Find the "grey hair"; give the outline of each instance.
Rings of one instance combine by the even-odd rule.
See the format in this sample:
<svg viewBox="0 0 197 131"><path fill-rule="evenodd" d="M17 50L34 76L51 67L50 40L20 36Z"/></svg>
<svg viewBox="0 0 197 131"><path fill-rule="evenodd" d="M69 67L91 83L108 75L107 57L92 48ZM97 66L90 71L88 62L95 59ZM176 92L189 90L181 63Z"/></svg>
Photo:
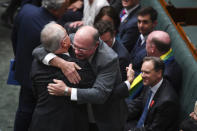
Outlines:
<svg viewBox="0 0 197 131"><path fill-rule="evenodd" d="M62 29L57 27L57 23L53 21L49 23L50 24L45 25L42 31L41 32L41 42L46 50L49 52L53 52L53 53L61 47L61 42L63 39L65 35L65 31L64 31L62 27Z"/></svg>
<svg viewBox="0 0 197 131"><path fill-rule="evenodd" d="M61 8L62 4L66 3L65 2L65 0L42 0L42 7L43 7L50 10L59 10L57 9Z"/></svg>
<svg viewBox="0 0 197 131"><path fill-rule="evenodd" d="M98 31L95 27L95 33L93 35L93 44L96 45L96 44L99 40L99 36L100 36Z"/></svg>

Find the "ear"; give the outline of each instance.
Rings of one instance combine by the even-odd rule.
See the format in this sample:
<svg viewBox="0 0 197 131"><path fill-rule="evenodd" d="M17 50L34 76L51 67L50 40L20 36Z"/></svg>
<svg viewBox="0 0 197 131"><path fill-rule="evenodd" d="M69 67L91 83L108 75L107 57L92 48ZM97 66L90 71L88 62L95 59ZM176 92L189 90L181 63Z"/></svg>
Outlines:
<svg viewBox="0 0 197 131"><path fill-rule="evenodd" d="M99 40L98 42L97 40L95 48L96 46L96 49L99 45Z"/></svg>
<svg viewBox="0 0 197 131"><path fill-rule="evenodd" d="M158 75L161 79L162 75L162 70L159 70L158 73Z"/></svg>

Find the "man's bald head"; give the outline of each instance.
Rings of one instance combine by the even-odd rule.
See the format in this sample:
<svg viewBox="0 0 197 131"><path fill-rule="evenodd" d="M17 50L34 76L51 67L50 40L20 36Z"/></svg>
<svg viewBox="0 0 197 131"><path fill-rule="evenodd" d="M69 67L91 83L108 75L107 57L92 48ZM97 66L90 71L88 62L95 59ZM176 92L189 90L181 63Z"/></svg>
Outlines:
<svg viewBox="0 0 197 131"><path fill-rule="evenodd" d="M171 45L170 43L171 43L170 37L168 33L163 31L154 31L152 32L148 35L147 42L146 41L147 46L151 46L150 47L154 45L157 51L155 52L161 54L167 53L166 52L170 49ZM151 52L150 51L146 46L147 52Z"/></svg>
<svg viewBox="0 0 197 131"><path fill-rule="evenodd" d="M80 59L87 59L94 54L95 51L98 46L99 42L99 35L98 31L94 27L88 26L84 26L80 28L76 33L74 37L74 46L76 57Z"/></svg>
<svg viewBox="0 0 197 131"><path fill-rule="evenodd" d="M80 39L82 41L87 41L93 44L96 44L97 41L99 41L99 35L98 30L91 26L84 26L80 28L79 29L76 33L75 35L75 39Z"/></svg>

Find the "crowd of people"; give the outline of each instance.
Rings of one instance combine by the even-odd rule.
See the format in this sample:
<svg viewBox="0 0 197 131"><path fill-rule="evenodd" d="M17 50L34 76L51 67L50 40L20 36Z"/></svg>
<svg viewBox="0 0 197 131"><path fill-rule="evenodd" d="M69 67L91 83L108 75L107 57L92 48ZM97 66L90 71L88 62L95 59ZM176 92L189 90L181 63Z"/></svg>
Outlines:
<svg viewBox="0 0 197 131"><path fill-rule="evenodd" d="M180 124L179 118L179 92L181 88L182 74L179 66L173 56L170 37L168 33L160 30L156 30L158 12L152 7L144 7L140 5L140 0L32 0L21 0L21 9L13 20L12 42L15 58L15 78L21 85L19 97L19 103L15 118L14 131L174 131L179 130L179 124L182 131L189 131L196 128L197 123L196 114L192 112L189 120ZM8 16L5 11L1 18L12 21L14 15ZM191 129L186 128L188 123L195 127ZM41 4L33 4L36 2Z"/></svg>

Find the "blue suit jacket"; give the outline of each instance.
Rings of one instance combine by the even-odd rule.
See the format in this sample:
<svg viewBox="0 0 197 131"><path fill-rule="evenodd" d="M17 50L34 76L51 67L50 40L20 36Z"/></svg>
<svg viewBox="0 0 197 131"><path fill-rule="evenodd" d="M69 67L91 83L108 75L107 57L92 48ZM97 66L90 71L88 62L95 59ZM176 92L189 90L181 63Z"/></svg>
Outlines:
<svg viewBox="0 0 197 131"><path fill-rule="evenodd" d="M121 74L122 74L122 80L125 81L127 77L126 70L126 68L129 64L129 54L126 48L116 40L112 48L118 55L119 62Z"/></svg>
<svg viewBox="0 0 197 131"><path fill-rule="evenodd" d="M12 41L15 58L16 61L15 66L15 76L17 81L22 85L27 87L31 87L30 72L32 61L33 60L32 53L33 49L39 45L40 45L40 33L43 27L51 21L52 21L56 20L54 16L53 16L45 9L41 7L41 8L34 6L35 5L25 4L17 16L14 25L14 27L12 35Z"/></svg>
<svg viewBox="0 0 197 131"><path fill-rule="evenodd" d="M146 45L146 43L145 41L142 45L138 45L140 44L138 43L140 39L140 36L139 38L133 49L130 54L130 60L131 60L130 62L132 63L134 71L135 71L135 78L141 71L141 67L143 60L143 59L146 55L147 54L146 51L146 47L145 49Z"/></svg>
<svg viewBox="0 0 197 131"><path fill-rule="evenodd" d="M164 78L168 79L169 81L172 85L176 92L179 94L180 88L181 90L182 80L182 71L180 67L176 61L174 60L176 59L172 59L171 61L165 63Z"/></svg>
<svg viewBox="0 0 197 131"><path fill-rule="evenodd" d="M134 11L130 13L128 17L120 24L118 36L119 38L119 42L124 45L129 52L132 50L139 36L139 33L137 25L137 13L140 8L140 5L139 7L134 10Z"/></svg>

